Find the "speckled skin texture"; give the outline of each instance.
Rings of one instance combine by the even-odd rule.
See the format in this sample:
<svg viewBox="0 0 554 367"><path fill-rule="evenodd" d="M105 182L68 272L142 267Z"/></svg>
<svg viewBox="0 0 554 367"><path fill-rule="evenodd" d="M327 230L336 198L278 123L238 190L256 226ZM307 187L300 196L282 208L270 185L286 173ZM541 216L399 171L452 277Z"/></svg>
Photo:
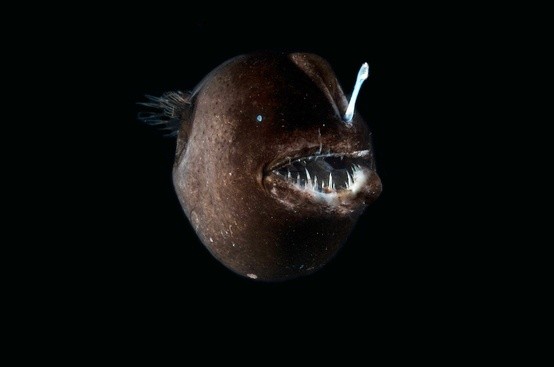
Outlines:
<svg viewBox="0 0 554 367"><path fill-rule="evenodd" d="M371 148L370 134L366 124L356 112L351 128L340 119L347 107L347 101L329 65L320 57L309 54L258 53L238 57L222 65L203 80L193 95L189 117L183 121L179 133L173 176L175 188L184 211L202 242L217 259L234 272L253 279L268 281L279 281L312 273L329 261L346 240L362 210L379 195L381 188L379 177L375 173L365 189L346 205L335 209L319 205L282 187L276 195L269 192L275 183L263 178L265 170L274 163L300 151L313 152L321 147L337 152L349 152ZM293 205L284 205L278 198L286 195ZM256 119L261 114L262 122Z"/></svg>

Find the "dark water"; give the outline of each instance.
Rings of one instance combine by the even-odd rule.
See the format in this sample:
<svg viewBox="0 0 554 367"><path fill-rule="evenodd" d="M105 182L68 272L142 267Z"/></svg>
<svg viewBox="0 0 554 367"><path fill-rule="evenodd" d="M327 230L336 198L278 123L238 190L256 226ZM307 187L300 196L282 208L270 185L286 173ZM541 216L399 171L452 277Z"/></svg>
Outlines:
<svg viewBox="0 0 554 367"><path fill-rule="evenodd" d="M440 35L440 30L406 13L374 11L362 16L358 23L340 19L330 12L325 16L307 18L287 13L278 19L184 15L180 22L126 17L107 19L103 26L110 31L100 37L89 36L80 56L90 61L83 84L93 82L96 87L84 101L82 111L93 111L95 118L84 122L95 143L91 151L78 153L93 158L86 180L91 187L75 197L81 207L92 207L70 254L70 266L78 276L69 280L84 300L104 311L112 309L128 321L142 314L186 320L209 310L210 317L233 317L233 312L271 317L295 314L305 315L309 321L313 312L324 313L327 321L339 324L341 315L351 315L366 327L373 323L418 322L417 313L443 312L461 301L457 295L468 291L463 278L472 276L460 260L474 257L474 246L468 247L464 232L453 228L459 224L452 214L461 194L450 186L456 179L445 172L450 163L446 149L449 136L443 132L453 112L444 110L444 98L439 86L455 72L446 67L448 37ZM371 72L358 97L357 108L372 129L377 169L383 184L383 194L362 216L347 243L333 261L313 276L278 284L257 283L237 276L218 263L200 243L182 211L172 187L171 171L176 143L137 121L138 103L145 94L159 95L166 91L191 89L212 69L233 56L260 49L284 49L317 53L329 61L346 93L351 92L360 64L368 61ZM470 228L476 224L469 219L465 224Z"/></svg>

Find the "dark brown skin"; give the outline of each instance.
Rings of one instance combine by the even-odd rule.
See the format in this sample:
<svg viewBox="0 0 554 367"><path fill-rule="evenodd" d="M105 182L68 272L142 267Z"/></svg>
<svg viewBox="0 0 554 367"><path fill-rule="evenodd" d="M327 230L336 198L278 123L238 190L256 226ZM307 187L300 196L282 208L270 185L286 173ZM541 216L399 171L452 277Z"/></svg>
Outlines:
<svg viewBox="0 0 554 367"><path fill-rule="evenodd" d="M343 197L339 205L328 205L314 201L271 175L269 169L287 158L313 154L319 150L345 153L371 149L370 135L367 125L356 112L351 127L342 120L347 101L329 65L318 56L307 54L259 53L232 59L207 76L190 98L190 109L182 118L173 173L174 185L183 209L202 242L217 259L234 272L253 279L268 281L279 281L309 274L326 264L344 243L364 208L378 197L381 191L381 183L375 171L372 157L368 156L369 179L357 194ZM264 118L260 123L256 118L260 115Z"/></svg>

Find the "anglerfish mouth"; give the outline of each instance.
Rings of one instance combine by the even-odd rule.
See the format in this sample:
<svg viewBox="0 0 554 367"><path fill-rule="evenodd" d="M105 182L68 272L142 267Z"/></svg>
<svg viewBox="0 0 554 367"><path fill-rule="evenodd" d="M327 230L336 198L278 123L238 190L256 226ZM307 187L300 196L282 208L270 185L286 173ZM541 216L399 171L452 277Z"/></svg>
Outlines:
<svg viewBox="0 0 554 367"><path fill-rule="evenodd" d="M352 204L353 199L362 198L373 192L378 196L380 189L380 183L374 188L375 179L380 180L373 170L370 150L363 150L349 153L324 153L302 156L286 160L275 165L266 172L265 179L265 184L269 191L281 201L293 203L301 198L334 206L348 204Z"/></svg>

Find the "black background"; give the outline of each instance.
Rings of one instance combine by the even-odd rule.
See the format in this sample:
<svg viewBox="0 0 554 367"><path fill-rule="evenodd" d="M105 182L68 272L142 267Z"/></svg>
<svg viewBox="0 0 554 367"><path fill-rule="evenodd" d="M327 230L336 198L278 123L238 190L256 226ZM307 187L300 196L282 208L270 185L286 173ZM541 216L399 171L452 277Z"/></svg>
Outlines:
<svg viewBox="0 0 554 367"><path fill-rule="evenodd" d="M451 228L455 222L452 208L460 198L450 187L454 178L447 173L453 136L448 120L449 87L454 83L454 70L449 63L457 36L445 31L447 18L439 22L404 11L374 9L364 14L324 12L322 16L273 12L271 18L261 15L222 16L195 14L177 15L151 14L145 18L114 16L98 24L98 34L89 34L80 56L97 67L87 69L86 80L91 83L90 98L82 99L82 108L91 116L86 135L93 142L84 154L90 162L84 177L91 188L78 193L75 199L91 218L78 220L83 239L69 254L76 260L71 264L81 276L76 284L88 302L128 320L139 314L185 319L199 314L233 319L233 313L275 318L304 317L317 325L317 314L335 315L328 320L340 324L339 313L353 316L358 322L375 323L419 322L433 313L446 313L464 303L462 295L467 290L470 271L462 264L469 248L462 245L464 234ZM176 142L135 119L145 94L160 95L166 91L192 89L209 71L233 56L262 49L301 51L319 54L331 64L346 94L351 92L359 66L367 61L372 71L359 96L357 107L373 131L377 168L383 183L383 195L363 214L346 244L333 261L313 276L281 283L260 283L236 275L217 262L200 243L181 209L170 178ZM178 310L192 308L197 311L178 314Z"/></svg>
<svg viewBox="0 0 554 367"><path fill-rule="evenodd" d="M15 143L21 152L6 154L6 162L23 155L25 164L17 164L30 178L8 170L5 180L25 189L21 195L6 191L5 196L16 199L17 208L6 214L24 219L4 246L22 255L3 259L15 269L7 272L7 282L17 290L9 296L23 312L23 317L12 317L19 333L49 342L61 330L76 346L85 344L93 348L85 357L106 349L123 350L124 343L149 345L159 338L170 348L188 346L184 338L214 349L215 341L240 344L233 352L241 358L249 353L250 342L268 346L269 359L296 349L326 358L342 340L349 346L344 356L359 349L367 359L381 350L388 357L421 353L428 359L440 351L456 349L449 357L465 356L468 350L487 350L498 334L513 335L513 315L529 315L516 308L519 296L512 289L535 283L519 276L535 261L519 258L530 237L508 245L522 225L511 203L526 199L518 170L496 168L500 161L512 166L525 138L503 139L498 134L507 129L506 120L498 120L497 111L515 111L503 101L484 113L478 110L495 102L493 97L519 73L527 77L526 69L510 61L513 56L528 56L512 43L529 40L518 32L524 25L497 7L438 5L363 4L364 10L342 2L301 11L293 5L265 4L242 11L238 4L206 4L210 9L191 8L191 4L119 8L85 5L77 8L46 6L57 18L38 8L26 9L23 21L6 31L7 42L17 46L4 57L25 69L5 68L7 79L21 80L14 98L22 105L5 125L20 130L26 121L31 130L4 135L5 143ZM261 49L279 49L317 53L330 63L346 93L350 93L359 65L367 60L372 72L362 89L356 106L373 131L377 168L385 188L380 198L364 213L343 249L332 262L311 277L270 285L239 277L216 262L197 239L179 205L170 179L175 143L135 119L144 95L193 88L207 72L233 56ZM506 58L488 59L502 44L510 46ZM517 134L528 130L526 117L512 130ZM508 25L494 22L499 19L517 29L505 38ZM520 164L524 182L530 169ZM318 350L307 345L317 335ZM506 141L507 149L497 149L497 141ZM500 220L498 210L515 223ZM277 334L278 342L269 341L271 334ZM82 334L94 341L83 343ZM42 22L33 21L31 10ZM489 181L487 174L502 178ZM25 320L36 332L24 327ZM66 351L68 344L56 343Z"/></svg>

